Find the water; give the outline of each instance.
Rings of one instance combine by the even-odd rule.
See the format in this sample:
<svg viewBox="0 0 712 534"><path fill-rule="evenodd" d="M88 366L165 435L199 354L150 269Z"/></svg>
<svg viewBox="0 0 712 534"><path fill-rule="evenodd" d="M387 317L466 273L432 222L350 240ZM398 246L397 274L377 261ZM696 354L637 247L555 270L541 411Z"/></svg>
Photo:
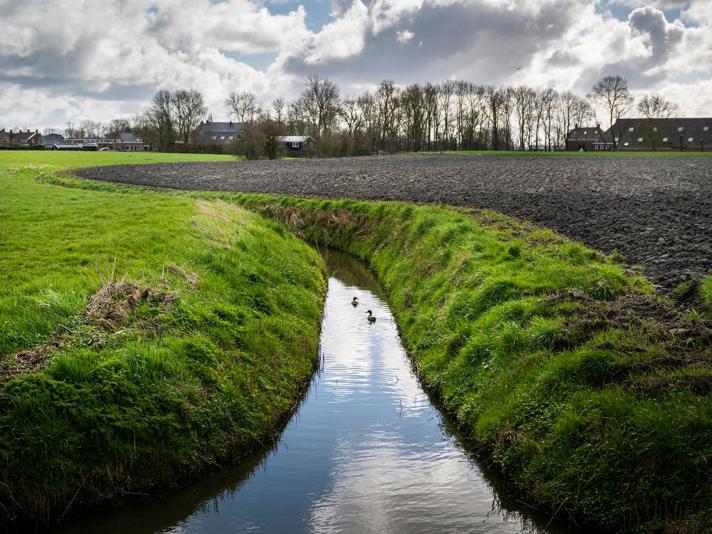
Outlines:
<svg viewBox="0 0 712 534"><path fill-rule="evenodd" d="M330 533L390 532L394 533L473 532L477 533L562 532L547 525L548 520L514 508L496 495L491 478L484 474L422 389L401 344L396 324L376 282L363 266L340 254L325 254L331 272L321 338L321 365L297 414L286 427L278 443L237 467L227 469L178 491L102 514L70 527L65 531L140 533L307 532ZM377 320L372 326L366 319L366 309L371 309ZM354 295L361 301L356 309L349 304Z"/></svg>

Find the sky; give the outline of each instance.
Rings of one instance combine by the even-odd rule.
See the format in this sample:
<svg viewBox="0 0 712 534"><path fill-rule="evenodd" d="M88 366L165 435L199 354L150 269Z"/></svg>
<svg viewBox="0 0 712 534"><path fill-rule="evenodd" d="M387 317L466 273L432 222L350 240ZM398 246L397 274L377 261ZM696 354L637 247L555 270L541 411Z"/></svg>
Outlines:
<svg viewBox="0 0 712 534"><path fill-rule="evenodd" d="M712 0L24 0L0 0L0 127L43 129L88 119L105 122L115 118L127 118L144 110L158 89L194 88L201 91L215 120L227 120L224 99L230 91L253 91L266 107L276 97L294 98L302 91L307 76L317 75L336 81L343 96L356 96L387 78L400 85L416 82L462 79L485 85L526 85L573 91L583 96L604 75L622 75L636 95L656 92L679 104L683 116L712 116Z"/></svg>

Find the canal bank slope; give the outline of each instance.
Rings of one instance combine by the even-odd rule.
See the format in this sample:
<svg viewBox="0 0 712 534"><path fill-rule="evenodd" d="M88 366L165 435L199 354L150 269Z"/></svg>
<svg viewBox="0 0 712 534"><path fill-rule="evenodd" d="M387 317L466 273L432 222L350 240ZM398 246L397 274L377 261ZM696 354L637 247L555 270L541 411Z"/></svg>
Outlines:
<svg viewBox="0 0 712 534"><path fill-rule="evenodd" d="M42 167L0 162L0 500L0 531L11 525L47 524L66 519L101 503L168 488L176 482L239 458L273 438L294 408L318 361L318 339L326 281L322 263L316 252L280 226L225 202L201 200L111 185L84 189L50 185L58 179L49 153Z"/></svg>
<svg viewBox="0 0 712 534"><path fill-rule="evenodd" d="M375 203L224 194L218 195L283 223L308 242L349 252L370 263L384 284L407 346L422 379L437 393L468 434L480 443L483 454L518 487L528 504L573 521L609 531L702 532L712 519L712 360L710 323L694 313L684 316L654 295L653 288L639 273L554 233L487 211L469 211L391 203Z"/></svg>

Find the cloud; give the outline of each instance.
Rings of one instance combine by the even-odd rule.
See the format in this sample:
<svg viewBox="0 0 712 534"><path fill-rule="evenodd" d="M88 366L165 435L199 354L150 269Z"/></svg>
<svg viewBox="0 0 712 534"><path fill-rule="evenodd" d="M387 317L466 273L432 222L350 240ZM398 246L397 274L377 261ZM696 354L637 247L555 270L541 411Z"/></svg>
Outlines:
<svg viewBox="0 0 712 534"><path fill-rule="evenodd" d="M326 62L331 59L337 59L346 58L360 54L364 45L368 20L368 9L361 1L357 0L351 6L341 17L323 27L306 48L306 53L305 64L313 64L318 61Z"/></svg>
<svg viewBox="0 0 712 534"><path fill-rule="evenodd" d="M306 76L316 74L335 80L347 95L370 87L387 78L400 84L458 78L482 84L552 86L585 94L598 78L612 73L627 77L636 92L664 91L678 99L684 112L701 112L712 107L709 91L700 90L712 80L712 2L705 0L335 0L318 5L289 0L113 0L77 3L73 0L45 0L33 3L0 0L3 25L0 43L0 126L57 126L80 115L102 121L143 110L155 90L193 87L203 92L215 117L224 117L223 99L232 90L252 90L267 102L277 96L294 97ZM268 67L254 68L248 64L250 57L274 59ZM326 21L318 31L313 28L316 15ZM675 9L675 20L669 20L663 9ZM617 18L610 13L615 4Z"/></svg>
<svg viewBox="0 0 712 534"><path fill-rule="evenodd" d="M396 34L397 41L404 44L411 40L415 35L414 33L408 30L401 30L403 31L398 31Z"/></svg>

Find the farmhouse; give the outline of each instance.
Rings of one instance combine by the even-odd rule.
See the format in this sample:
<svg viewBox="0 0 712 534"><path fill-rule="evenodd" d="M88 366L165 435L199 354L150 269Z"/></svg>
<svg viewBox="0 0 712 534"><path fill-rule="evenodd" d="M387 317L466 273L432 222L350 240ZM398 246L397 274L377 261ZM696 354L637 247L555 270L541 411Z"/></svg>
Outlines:
<svg viewBox="0 0 712 534"><path fill-rule="evenodd" d="M41 136L39 131L29 131L31 130L13 132L13 130L5 131L4 129L0 131L0 146L10 147L11 146L37 146L41 144Z"/></svg>
<svg viewBox="0 0 712 534"><path fill-rule="evenodd" d="M121 132L113 147L116 151L133 152L139 151L140 152L145 151L150 149L137 134L130 132Z"/></svg>
<svg viewBox="0 0 712 534"><path fill-rule="evenodd" d="M616 138L619 150L624 151L670 150L683 151L707 151L712 150L712 118L666 118L656 119L633 118L629 119L619 119L607 133L607 139Z"/></svg>
<svg viewBox="0 0 712 534"><path fill-rule="evenodd" d="M577 126L567 134L566 143L566 151L582 151L609 150L613 147L610 143L606 143L604 139L604 132L601 130L600 125L583 127Z"/></svg>
<svg viewBox="0 0 712 534"><path fill-rule="evenodd" d="M231 122L204 122L196 129L195 136L195 142L199 145L203 145L224 146L239 138L240 132L244 127L244 123Z"/></svg>
<svg viewBox="0 0 712 534"><path fill-rule="evenodd" d="M305 152L314 141L312 137L308 136L297 136L293 135L291 136L281 136L277 137L278 142L282 145L283 150L288 154L301 154Z"/></svg>

